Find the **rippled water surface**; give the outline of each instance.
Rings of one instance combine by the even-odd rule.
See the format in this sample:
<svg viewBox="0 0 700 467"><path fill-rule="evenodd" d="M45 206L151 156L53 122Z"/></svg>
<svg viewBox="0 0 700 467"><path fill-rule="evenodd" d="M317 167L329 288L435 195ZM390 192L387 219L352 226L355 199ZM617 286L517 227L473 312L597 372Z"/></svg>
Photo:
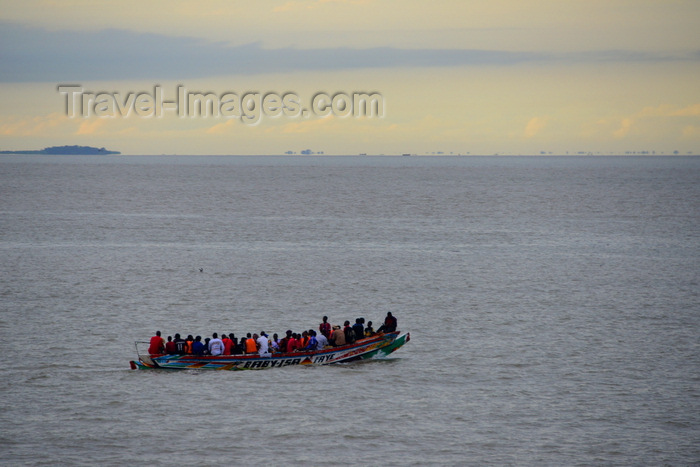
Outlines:
<svg viewBox="0 0 700 467"><path fill-rule="evenodd" d="M688 465L700 462L700 158L640 158L220 157L87 157L5 156L0 159L0 253L3 267L0 295L1 364L0 463L7 465L225 465L302 463L309 465ZM244 372L154 372L129 370L136 340L145 341L159 328L166 335L315 329L325 313L333 324L361 316L378 324L389 310L398 317L400 330L411 332L411 342L387 359L348 365Z"/></svg>

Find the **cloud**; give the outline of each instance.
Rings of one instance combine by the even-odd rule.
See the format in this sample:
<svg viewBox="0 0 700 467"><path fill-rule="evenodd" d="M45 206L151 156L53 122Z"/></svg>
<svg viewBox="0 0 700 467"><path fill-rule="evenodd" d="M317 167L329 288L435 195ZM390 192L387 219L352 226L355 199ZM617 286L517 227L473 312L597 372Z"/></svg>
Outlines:
<svg viewBox="0 0 700 467"><path fill-rule="evenodd" d="M66 124L68 119L62 113L52 113L52 114L33 117L18 118L16 117L3 117L0 121L0 135L5 136L35 136L42 135L55 128Z"/></svg>
<svg viewBox="0 0 700 467"><path fill-rule="evenodd" d="M673 116L700 116L700 103L693 105L680 109L676 110L672 115Z"/></svg>
<svg viewBox="0 0 700 467"><path fill-rule="evenodd" d="M630 118L623 118L620 123L620 127L615 131L613 132L613 136L617 138L623 138L627 136L635 123L634 119Z"/></svg>
<svg viewBox="0 0 700 467"><path fill-rule="evenodd" d="M282 126L281 132L285 134L301 134L315 132L323 128L327 131L332 127L337 127L337 118L329 117L311 120L290 122Z"/></svg>
<svg viewBox="0 0 700 467"><path fill-rule="evenodd" d="M537 117L533 117L528 123L524 131L524 138L532 138L538 134L546 125L546 118Z"/></svg>
<svg viewBox="0 0 700 467"><path fill-rule="evenodd" d="M232 120L228 120L221 123L217 123L217 124L207 129L205 133L214 135L217 134L224 134L228 133L231 127L236 124L240 124L240 122Z"/></svg>
<svg viewBox="0 0 700 467"><path fill-rule="evenodd" d="M468 49L409 49L389 47L357 48L342 47L309 49L285 48L266 49L258 42L235 46L222 42L212 42L190 37L176 37L158 34L148 34L116 29L80 32L70 31L51 31L8 23L0 23L0 55L4 64L0 69L0 82L79 82L97 80L154 79L173 79L180 80L216 76L316 70L341 70L371 68L415 67L420 68L470 66L509 66L526 63L589 62L599 60L700 60L700 55L674 56L607 51L561 56L547 53Z"/></svg>
<svg viewBox="0 0 700 467"><path fill-rule="evenodd" d="M700 116L700 103L697 103L680 108L666 104L655 107L646 107L636 114L637 117L685 117Z"/></svg>
<svg viewBox="0 0 700 467"><path fill-rule="evenodd" d="M693 135L694 125L689 125L683 126L682 130L679 130L680 126L689 121L697 121L700 116L700 103L680 107L666 104L645 107L641 110L631 115L622 118L619 127L612 133L615 138L624 138L631 134L638 135L644 133L650 133L659 128L671 126L675 128L674 133L681 133L686 136Z"/></svg>
<svg viewBox="0 0 700 467"><path fill-rule="evenodd" d="M584 138L605 141L614 140L632 142L649 142L656 140L670 141L678 138L697 139L697 130L700 126L700 103L677 106L679 105L665 104L644 107L637 111L621 115L602 118L584 125L581 134Z"/></svg>
<svg viewBox="0 0 700 467"><path fill-rule="evenodd" d="M97 118L83 121L80 125L76 133L78 135L89 135L93 134L98 133L101 128L106 124L107 120L106 118Z"/></svg>
<svg viewBox="0 0 700 467"><path fill-rule="evenodd" d="M120 134L130 130L127 126L127 119L99 118L69 118L64 113L55 112L48 114L29 117L5 116L0 116L0 136L11 138L16 137L51 137L71 135L86 136Z"/></svg>
<svg viewBox="0 0 700 467"><path fill-rule="evenodd" d="M683 136L690 139L695 139L700 140L700 126L698 126L688 125L683 128L682 133Z"/></svg>
<svg viewBox="0 0 700 467"><path fill-rule="evenodd" d="M317 8L328 5L336 5L340 4L355 5L364 5L371 2L368 0L302 0L298 1L288 1L281 5L274 8L272 11L276 13L298 10L308 10Z"/></svg>

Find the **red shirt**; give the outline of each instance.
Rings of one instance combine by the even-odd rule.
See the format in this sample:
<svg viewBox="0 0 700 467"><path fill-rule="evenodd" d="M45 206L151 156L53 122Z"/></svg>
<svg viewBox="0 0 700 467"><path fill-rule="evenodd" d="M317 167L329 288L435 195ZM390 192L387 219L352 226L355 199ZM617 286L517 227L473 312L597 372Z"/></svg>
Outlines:
<svg viewBox="0 0 700 467"><path fill-rule="evenodd" d="M224 355L231 355L232 340L228 337L224 337L222 340L224 345Z"/></svg>
<svg viewBox="0 0 700 467"><path fill-rule="evenodd" d="M165 350L167 354L176 354L177 352L177 347L174 341L168 341L165 346Z"/></svg>
<svg viewBox="0 0 700 467"><path fill-rule="evenodd" d="M162 336L153 336L150 340L150 344L148 350L149 354L163 354L165 345Z"/></svg>
<svg viewBox="0 0 700 467"><path fill-rule="evenodd" d="M298 349L298 343L297 339L291 338L290 338L287 344L287 352L292 352L297 349Z"/></svg>

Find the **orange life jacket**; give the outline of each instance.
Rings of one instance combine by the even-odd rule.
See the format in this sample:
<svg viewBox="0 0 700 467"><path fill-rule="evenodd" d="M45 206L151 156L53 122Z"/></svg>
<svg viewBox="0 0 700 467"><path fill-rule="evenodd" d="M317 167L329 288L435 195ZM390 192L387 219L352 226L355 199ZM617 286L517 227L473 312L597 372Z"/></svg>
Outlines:
<svg viewBox="0 0 700 467"><path fill-rule="evenodd" d="M246 353L256 353L257 351L257 346L255 340L252 338L250 338L246 340L245 345L246 349Z"/></svg>

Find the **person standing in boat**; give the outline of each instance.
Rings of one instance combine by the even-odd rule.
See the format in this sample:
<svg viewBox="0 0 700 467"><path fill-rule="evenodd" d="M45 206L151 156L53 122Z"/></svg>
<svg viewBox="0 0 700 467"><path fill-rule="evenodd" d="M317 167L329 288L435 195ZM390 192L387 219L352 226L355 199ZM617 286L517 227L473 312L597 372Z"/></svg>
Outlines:
<svg viewBox="0 0 700 467"><path fill-rule="evenodd" d="M209 342L208 346L210 355L215 356L221 355L223 353L224 347L223 341L219 338L217 333L213 333L212 338Z"/></svg>
<svg viewBox="0 0 700 467"><path fill-rule="evenodd" d="M385 333L392 332L396 331L397 327L397 319L393 316L391 312L388 312L383 325L377 330L377 333Z"/></svg>
<svg viewBox="0 0 700 467"><path fill-rule="evenodd" d="M165 350L165 340L161 336L161 330L157 330L155 336L151 337L149 346L148 351L149 354L154 355L163 354Z"/></svg>
<svg viewBox="0 0 700 467"><path fill-rule="evenodd" d="M328 316L323 316L323 322L319 325L319 329L320 333L326 337L328 339L330 339L330 337L332 330L331 325L332 324L328 323Z"/></svg>

